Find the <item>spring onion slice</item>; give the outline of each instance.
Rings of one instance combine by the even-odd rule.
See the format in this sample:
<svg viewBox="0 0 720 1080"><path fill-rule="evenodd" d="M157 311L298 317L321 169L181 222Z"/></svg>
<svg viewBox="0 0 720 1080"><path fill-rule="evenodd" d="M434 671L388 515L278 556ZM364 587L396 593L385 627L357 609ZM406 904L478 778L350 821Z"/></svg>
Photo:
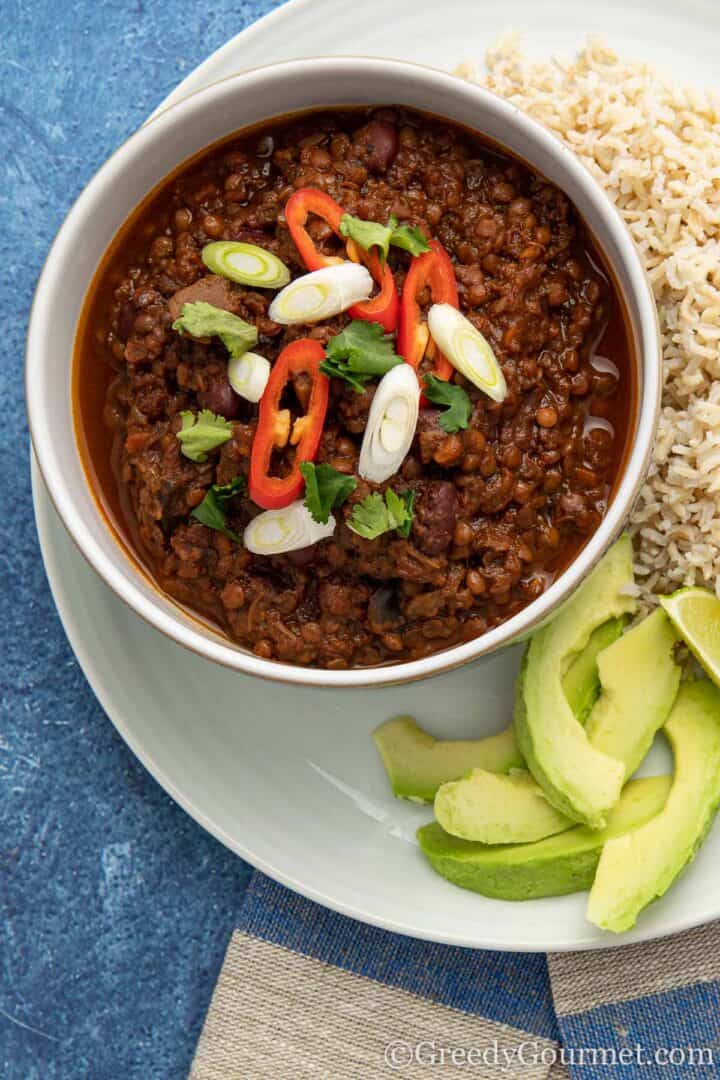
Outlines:
<svg viewBox="0 0 720 1080"><path fill-rule="evenodd" d="M254 244L229 241L217 241L204 246L201 255L204 263L212 272L241 284L255 286L262 288L281 288L290 281L290 272L287 266L274 254Z"/></svg>
<svg viewBox="0 0 720 1080"><path fill-rule="evenodd" d="M246 549L255 554L269 556L297 550L310 546L332 535L336 525L335 519L331 513L326 524L320 524L315 521L302 500L297 500L282 509L265 511L253 519L246 528L243 535L243 543Z"/></svg>
<svg viewBox="0 0 720 1080"><path fill-rule="evenodd" d="M249 351L240 356L232 358L228 363L227 372L229 382L233 390L239 395L249 401L255 403L259 401L265 389L270 374L271 366L267 359L256 353Z"/></svg>
<svg viewBox="0 0 720 1080"><path fill-rule="evenodd" d="M444 356L464 377L497 402L502 402L508 393L504 376L491 347L485 338L470 321L450 304L433 304L428 313L428 326L433 339Z"/></svg>
<svg viewBox="0 0 720 1080"><path fill-rule="evenodd" d="M353 305L370 297L373 287L373 280L369 272L364 266L345 260L337 265L329 266L297 278L276 295L268 311L269 318L275 322L284 325L313 323L329 318L345 311Z"/></svg>
<svg viewBox="0 0 720 1080"><path fill-rule="evenodd" d="M382 483L397 472L409 450L415 433L419 413L420 387L414 370L409 364L400 364L387 372L379 382L369 412L359 458L358 469L360 477L375 483Z"/></svg>

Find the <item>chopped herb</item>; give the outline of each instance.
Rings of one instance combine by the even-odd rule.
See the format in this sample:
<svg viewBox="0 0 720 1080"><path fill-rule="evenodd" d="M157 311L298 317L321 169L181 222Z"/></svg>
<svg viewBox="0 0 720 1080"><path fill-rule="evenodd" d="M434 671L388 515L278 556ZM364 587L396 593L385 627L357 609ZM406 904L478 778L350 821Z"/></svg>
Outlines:
<svg viewBox="0 0 720 1080"><path fill-rule="evenodd" d="M404 225L394 226L390 240L391 245L405 250L414 256L416 256L431 250L428 241L420 229L416 226ZM396 220L392 217L391 222Z"/></svg>
<svg viewBox="0 0 720 1080"><path fill-rule="evenodd" d="M328 464L315 465L311 462L305 461L299 467L305 481L305 505L316 523L324 524L328 522L331 510L336 506L342 505L358 485L355 477L341 473Z"/></svg>
<svg viewBox="0 0 720 1080"><path fill-rule="evenodd" d="M180 317L172 324L172 328L181 335L188 334L194 337L219 337L232 358L240 357L257 343L258 335L257 328L232 313L205 302L204 301L183 304Z"/></svg>
<svg viewBox="0 0 720 1080"><path fill-rule="evenodd" d="M414 516L413 512L415 497L415 489L407 489L398 495L392 489L388 488L385 493L385 497L392 525L401 537L405 538L409 537Z"/></svg>
<svg viewBox="0 0 720 1080"><path fill-rule="evenodd" d="M197 462L203 462L207 460L207 453L223 444L231 438L233 429L231 422L204 408L200 413L196 415L189 411L181 411L182 425L181 430L177 433L177 437L181 444L182 453L191 460Z"/></svg>
<svg viewBox="0 0 720 1080"><path fill-rule="evenodd" d="M430 373L424 376L425 388L425 395L432 404L444 405L448 408L440 415L439 422L442 428L449 434L468 427L472 411L472 403L466 391L457 385L438 378Z"/></svg>
<svg viewBox="0 0 720 1080"><path fill-rule="evenodd" d="M376 377L381 377L394 367L403 362L401 357L395 355L393 337L385 333L379 324L354 319L341 332L330 339L326 348L326 359L319 367L327 376L345 379L357 392L362 392L366 383Z"/></svg>
<svg viewBox="0 0 720 1080"><path fill-rule="evenodd" d="M207 526L222 533L237 542L242 542L241 537L226 526L226 503L235 496L244 493L246 489L246 482L244 476L238 475L229 483L225 485L213 484L207 492L203 500L192 512L192 516Z"/></svg>
<svg viewBox="0 0 720 1080"><path fill-rule="evenodd" d="M387 532L394 530L401 536L407 538L412 527L415 492L412 488L398 494L388 487L384 497L378 493L373 493L354 506L352 515L347 524L352 531L368 539L374 539Z"/></svg>
<svg viewBox="0 0 720 1080"><path fill-rule="evenodd" d="M353 370L371 374L384 374L403 360L394 353L393 335L385 333L379 324L360 320L352 320L341 332L329 340L326 351L330 360L345 360L352 364Z"/></svg>
<svg viewBox="0 0 720 1080"><path fill-rule="evenodd" d="M348 364L343 362L324 360L320 366L320 370L330 378L337 378L345 380L356 392L362 393L371 376L360 374L353 374Z"/></svg>
<svg viewBox="0 0 720 1080"><path fill-rule="evenodd" d="M353 240L362 248L368 252L373 247L379 248L381 259L387 259L393 229L389 226L384 226L377 222L364 220L346 213L342 217L340 223L340 231L342 235Z"/></svg>
<svg viewBox="0 0 720 1080"><path fill-rule="evenodd" d="M389 512L385 501L380 493L373 493L354 506L352 514L347 524L352 531L368 539L374 539L393 528L390 522Z"/></svg>
<svg viewBox="0 0 720 1080"><path fill-rule="evenodd" d="M365 220L345 213L341 218L340 231L342 235L354 240L360 247L367 251L374 247L379 249L381 259L386 259L391 245L407 251L414 256L430 250L426 237L417 226L399 225L396 217L391 215L385 227L377 222Z"/></svg>

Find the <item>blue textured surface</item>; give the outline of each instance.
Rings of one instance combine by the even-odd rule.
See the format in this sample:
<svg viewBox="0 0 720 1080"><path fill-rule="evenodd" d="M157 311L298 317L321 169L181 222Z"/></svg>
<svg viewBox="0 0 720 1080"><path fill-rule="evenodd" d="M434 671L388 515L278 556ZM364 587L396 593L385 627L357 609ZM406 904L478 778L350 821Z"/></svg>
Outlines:
<svg viewBox="0 0 720 1080"><path fill-rule="evenodd" d="M250 871L173 804L126 749L94 699L64 637L47 588L33 523L22 385L24 337L34 284L51 240L75 197L103 160L198 62L275 4L269 0L199 4L194 0L72 0L0 0L0 309L3 313L3 346L0 358L2 509L0 516L0 684L0 1077L4 1080L158 1080L184 1078Z"/></svg>
<svg viewBox="0 0 720 1080"><path fill-rule="evenodd" d="M640 1076L645 1080L692 1077L696 1080L715 1080L720 1074L720 983L700 982L628 1001L606 1005L580 1013L558 1018L563 1045L574 1048L591 1047L613 1048L618 1054L622 1048L633 1053L633 1064L624 1068L603 1064L601 1059L570 1070L574 1080L608 1080L619 1075Z"/></svg>

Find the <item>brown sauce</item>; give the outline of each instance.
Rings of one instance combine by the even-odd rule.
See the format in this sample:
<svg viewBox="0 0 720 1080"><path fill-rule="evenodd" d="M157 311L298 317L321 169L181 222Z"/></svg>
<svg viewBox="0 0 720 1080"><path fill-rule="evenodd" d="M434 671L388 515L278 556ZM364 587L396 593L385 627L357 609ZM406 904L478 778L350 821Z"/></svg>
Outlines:
<svg viewBox="0 0 720 1080"><path fill-rule="evenodd" d="M74 357L73 400L78 442L92 491L121 545L167 592L184 605L214 619L226 633L262 656L328 668L384 663L426 655L483 633L529 603L571 562L598 524L621 474L635 422L636 384L631 334L617 286L597 245L566 199L527 166L459 127L404 109L328 111L288 118L234 136L202 152L162 182L124 224L94 276L79 323ZM172 432L181 408L199 409L222 380L223 348L178 339L169 328L168 304L173 294L208 273L197 257L203 244L219 238L249 240L276 251L296 276L304 271L281 216L288 194L300 186L320 186L355 215L384 222L392 211L442 242L455 264L461 308L491 340L511 387L512 402L496 409L470 387L474 410L470 428L448 445L431 409L424 416L413 448L396 480L417 490L415 527L405 543L392 535L360 543L344 528L314 551L309 562L286 555L263 560L227 548L227 540L191 519L194 491L246 471L257 409L235 402L236 437L204 468L179 457ZM368 403L344 386L334 386L319 460L356 465ZM235 287L239 314L259 324L261 352L272 361L289 338L267 325L267 304L273 295ZM240 531L258 508L238 498L232 525ZM391 264L401 288L410 258L392 248ZM545 429L536 419L542 409L560 410L556 425ZM394 130L389 146L366 130L374 124ZM329 253L337 250L336 241L318 228L315 241ZM347 319L342 316L327 328L336 333Z"/></svg>

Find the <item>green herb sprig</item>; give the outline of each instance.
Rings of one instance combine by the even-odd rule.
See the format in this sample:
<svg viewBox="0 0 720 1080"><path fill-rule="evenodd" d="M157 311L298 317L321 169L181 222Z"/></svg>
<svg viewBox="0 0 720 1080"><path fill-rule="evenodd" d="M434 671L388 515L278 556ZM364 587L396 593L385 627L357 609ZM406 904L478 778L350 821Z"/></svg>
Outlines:
<svg viewBox="0 0 720 1080"><path fill-rule="evenodd" d="M341 473L330 465L325 463L318 465L305 461L298 466L305 480L305 492L304 503L316 523L327 524L332 508L342 505L357 487L358 480L353 476Z"/></svg>
<svg viewBox="0 0 720 1080"><path fill-rule="evenodd" d="M194 337L219 337L232 358L240 357L258 342L258 332L255 326L228 311L202 301L183 304L180 316L172 325L173 330L182 335L188 334Z"/></svg>
<svg viewBox="0 0 720 1080"><path fill-rule="evenodd" d="M195 462L201 463L207 460L208 453L226 442L231 438L233 429L231 422L207 409L203 409L199 414L195 414L190 411L181 411L182 427L177 433L177 438L180 443L183 455Z"/></svg>
<svg viewBox="0 0 720 1080"><path fill-rule="evenodd" d="M202 502L192 510L192 516L208 527L222 533L237 542L242 542L241 537L226 525L226 505L228 501L237 495L244 494L246 490L246 482L244 476L238 475L230 483L223 485L213 484L208 490Z"/></svg>
<svg viewBox="0 0 720 1080"><path fill-rule="evenodd" d="M349 528L357 534L371 540L387 532L395 530L401 537L408 538L412 527L415 492L412 488L398 494L388 487L383 496L379 493L372 493L353 507L353 512L347 523Z"/></svg>
<svg viewBox="0 0 720 1080"><path fill-rule="evenodd" d="M360 247L369 252L374 246L378 249L382 260L387 259L390 246L396 246L416 256L430 250L429 242L417 226L399 225L395 215L391 215L386 226L378 222L365 220L346 213L342 217L340 223L340 231L342 235L355 241Z"/></svg>
<svg viewBox="0 0 720 1080"><path fill-rule="evenodd" d="M404 361L395 353L392 335L385 333L379 324L354 319L339 333L330 339L326 347L326 358L319 367L328 377L341 378L357 391L362 392L369 381L380 378L392 368Z"/></svg>
<svg viewBox="0 0 720 1080"><path fill-rule="evenodd" d="M448 433L454 433L469 426L472 410L472 402L464 389L454 384L430 374L424 376L425 389L424 393L428 400L434 404L446 406L445 410L439 417L440 426Z"/></svg>

